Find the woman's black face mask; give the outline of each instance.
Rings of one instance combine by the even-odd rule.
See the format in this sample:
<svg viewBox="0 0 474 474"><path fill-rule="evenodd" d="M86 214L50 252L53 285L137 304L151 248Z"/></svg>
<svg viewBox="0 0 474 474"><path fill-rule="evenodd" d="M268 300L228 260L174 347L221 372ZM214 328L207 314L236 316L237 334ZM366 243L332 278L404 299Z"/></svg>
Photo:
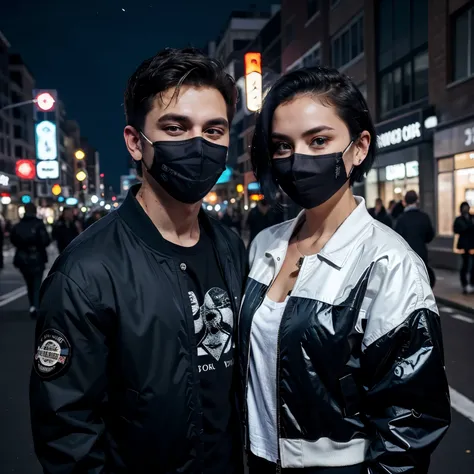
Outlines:
<svg viewBox="0 0 474 474"><path fill-rule="evenodd" d="M207 195L215 185L225 168L227 157L228 148L208 141L200 137L178 141L173 140L152 142L140 131L141 135L154 147L154 156L152 165L148 168L144 162L144 165L151 176L165 189L168 194L178 201L189 204L197 203Z"/></svg>
<svg viewBox="0 0 474 474"><path fill-rule="evenodd" d="M342 188L349 178L344 165L343 156L353 143L352 139L348 146L341 152L323 155L318 155L294 154L286 158L279 158L273 159L272 164L273 173L276 180L284 192L298 205L306 209L310 209L318 206L326 202Z"/></svg>

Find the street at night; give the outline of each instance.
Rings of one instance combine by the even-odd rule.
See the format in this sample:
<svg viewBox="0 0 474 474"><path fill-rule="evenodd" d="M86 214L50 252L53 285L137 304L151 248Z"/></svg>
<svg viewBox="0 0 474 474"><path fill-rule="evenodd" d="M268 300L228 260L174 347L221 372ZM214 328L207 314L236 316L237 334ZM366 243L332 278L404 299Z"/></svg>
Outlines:
<svg viewBox="0 0 474 474"><path fill-rule="evenodd" d="M0 275L0 357L4 364L4 378L0 395L1 416L0 422L5 428L0 433L0 457L1 473L41 474L41 468L35 457L30 430L28 396L28 385L34 350L34 333L35 323L28 314L28 305L21 276L11 263L12 256L9 251L5 270ZM471 363L474 359L474 313L466 313L440 303L439 307L442 322L447 371L451 389L452 405L452 424L446 436L432 457L430 474L445 474L452 472L459 474L472 474L474 470L474 374Z"/></svg>

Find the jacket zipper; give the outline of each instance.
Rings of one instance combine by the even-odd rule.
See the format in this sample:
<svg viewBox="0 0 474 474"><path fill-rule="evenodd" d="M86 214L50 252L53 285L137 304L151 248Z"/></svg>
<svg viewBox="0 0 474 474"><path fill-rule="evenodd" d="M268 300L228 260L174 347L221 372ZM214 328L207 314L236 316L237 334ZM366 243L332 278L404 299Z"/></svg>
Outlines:
<svg viewBox="0 0 474 474"><path fill-rule="evenodd" d="M279 394L280 380L280 352L281 332L281 328L283 321L284 315L286 311L286 307L281 319L278 331L277 344L277 357L276 380L276 405L277 427L277 447L278 457L276 465L276 474L281 474L281 461L280 438L281 429L280 408L280 398Z"/></svg>

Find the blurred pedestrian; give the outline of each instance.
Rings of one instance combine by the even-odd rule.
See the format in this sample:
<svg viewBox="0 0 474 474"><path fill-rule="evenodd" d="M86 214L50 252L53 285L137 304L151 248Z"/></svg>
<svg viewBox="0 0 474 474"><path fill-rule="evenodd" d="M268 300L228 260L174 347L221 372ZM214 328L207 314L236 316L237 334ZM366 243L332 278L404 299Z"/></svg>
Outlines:
<svg viewBox="0 0 474 474"><path fill-rule="evenodd" d="M81 225L74 215L73 209L69 207L65 207L61 216L53 226L52 237L56 242L59 253L62 253L69 245L81 232Z"/></svg>
<svg viewBox="0 0 474 474"><path fill-rule="evenodd" d="M222 216L220 220L223 224L227 226L235 232L240 236L241 234L241 221L235 209L228 205L225 212Z"/></svg>
<svg viewBox="0 0 474 474"><path fill-rule="evenodd" d="M242 241L231 230L202 212L202 203L225 168L237 93L235 82L220 63L191 48L165 50L142 63L129 79L124 99L127 124L123 132L127 148L135 162L142 183L132 186L123 204L82 233L68 251L61 254L43 286L30 391L33 436L36 452L45 473L170 473L241 474L243 470L241 432L236 403L235 344L236 324L246 272L246 253Z"/></svg>
<svg viewBox="0 0 474 474"><path fill-rule="evenodd" d="M6 222L2 214L0 214L0 270L4 268L4 260L3 249L5 237L6 229Z"/></svg>
<svg viewBox="0 0 474 474"><path fill-rule="evenodd" d="M256 206L249 212L247 220L247 226L250 232L249 246L259 233L265 229L270 227L275 224L275 214L272 212L268 202L266 199L261 199L263 200L258 201Z"/></svg>
<svg viewBox="0 0 474 474"><path fill-rule="evenodd" d="M435 232L430 217L419 208L418 195L415 191L411 190L406 193L405 200L406 206L402 215L398 218L395 231L403 237L410 246L424 262L427 268L430 279L430 285L434 288L435 280L434 270L428 265L428 251L427 244L431 242L435 236Z"/></svg>
<svg viewBox="0 0 474 474"><path fill-rule="evenodd" d="M375 202L375 206L376 207L369 209L369 213L373 218L391 228L392 228L392 221L385 208L383 204L383 202L381 198L377 198Z"/></svg>
<svg viewBox="0 0 474 474"><path fill-rule="evenodd" d="M391 211L389 213L390 216L392 221L392 227L395 228L399 217L403 214L405 207L402 201L391 201L390 203L390 207Z"/></svg>
<svg viewBox="0 0 474 474"><path fill-rule="evenodd" d="M457 249L461 251L462 265L460 271L460 278L463 292L466 294L472 294L474 290L474 216L471 215L469 202L463 202L460 206L460 215L454 220L453 230L455 234L458 234Z"/></svg>
<svg viewBox="0 0 474 474"><path fill-rule="evenodd" d="M26 283L30 308L30 315L35 318L39 304L40 288L45 267L48 259L46 250L50 243L50 238L43 221L37 218L37 211L36 206L32 203L25 204L25 213L20 222L13 227L10 236L11 243L16 249L14 260L14 266L19 269Z"/></svg>
<svg viewBox="0 0 474 474"><path fill-rule="evenodd" d="M88 228L95 223L99 221L102 217L101 211L97 210L96 209L86 221L84 226L84 230Z"/></svg>

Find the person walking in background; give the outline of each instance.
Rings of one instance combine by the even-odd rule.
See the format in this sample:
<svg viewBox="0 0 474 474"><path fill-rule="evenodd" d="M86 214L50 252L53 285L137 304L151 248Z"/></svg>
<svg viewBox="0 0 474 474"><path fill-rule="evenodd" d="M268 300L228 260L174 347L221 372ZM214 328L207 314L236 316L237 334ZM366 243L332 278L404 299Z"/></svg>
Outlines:
<svg viewBox="0 0 474 474"><path fill-rule="evenodd" d="M392 227L395 228L396 226L397 221L400 216L403 215L404 209L405 207L402 201L398 201L392 200L389 205L389 209L388 213L392 221Z"/></svg>
<svg viewBox="0 0 474 474"><path fill-rule="evenodd" d="M25 205L25 214L22 220L18 224L13 227L10 236L11 243L16 249L16 253L14 259L14 266L20 270L27 285L28 297L30 305L30 315L36 318L36 312L39 305L40 286L47 261L47 248L51 241L43 221L37 218L37 210L34 204L30 203Z"/></svg>
<svg viewBox="0 0 474 474"><path fill-rule="evenodd" d="M383 204L382 198L377 198L375 202L375 207L369 210L369 214L375 219L383 224L384 224L391 228L392 226L392 220Z"/></svg>
<svg viewBox="0 0 474 474"><path fill-rule="evenodd" d="M85 223L84 230L88 228L92 225L100 220L102 216L100 211L98 210L97 210L92 213L92 214L86 221Z"/></svg>
<svg viewBox="0 0 474 474"><path fill-rule="evenodd" d="M419 209L418 200L418 196L416 192L412 190L406 193L405 200L406 206L403 213L398 219L395 229L397 233L403 237L410 246L418 255L422 259L426 266L429 274L431 287L434 287L435 277L433 270L428 265L428 253L427 244L431 242L435 236L435 232L430 217L424 212Z"/></svg>
<svg viewBox="0 0 474 474"><path fill-rule="evenodd" d="M454 233L459 235L457 243L457 249L463 252L461 255L462 259L462 265L460 271L460 277L463 293L468 294L472 294L474 291L474 256L472 252L474 251L474 218L470 212L470 206L468 202L463 202L460 207L460 211L461 215L456 218L454 222L453 229Z"/></svg>
<svg viewBox="0 0 474 474"><path fill-rule="evenodd" d="M75 218L72 208L65 207L61 216L55 224L52 233L53 240L56 241L59 253L62 253L68 246L81 232L81 225Z"/></svg>
<svg viewBox="0 0 474 474"><path fill-rule="evenodd" d="M0 270L4 268L4 258L3 253L4 239L5 235L6 223L4 218L2 214L0 214Z"/></svg>
<svg viewBox="0 0 474 474"><path fill-rule="evenodd" d="M228 206L225 212L220 219L220 222L230 228L240 236L241 234L241 219L238 214L235 208Z"/></svg>
<svg viewBox="0 0 474 474"><path fill-rule="evenodd" d="M272 211L266 199L261 199L263 200L258 201L257 206L250 210L247 220L247 225L250 232L249 245L261 231L277 223L275 219L275 215Z"/></svg>

